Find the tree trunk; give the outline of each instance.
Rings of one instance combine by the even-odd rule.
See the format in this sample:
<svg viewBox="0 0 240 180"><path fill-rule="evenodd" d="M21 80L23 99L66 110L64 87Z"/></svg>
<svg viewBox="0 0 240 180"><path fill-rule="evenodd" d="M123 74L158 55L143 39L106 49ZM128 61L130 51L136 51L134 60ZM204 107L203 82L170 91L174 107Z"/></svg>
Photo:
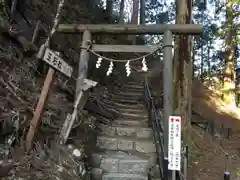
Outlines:
<svg viewBox="0 0 240 180"><path fill-rule="evenodd" d="M133 7L131 19L131 24L138 24L139 9L139 0L133 0Z"/></svg>
<svg viewBox="0 0 240 180"><path fill-rule="evenodd" d="M145 24L145 18L146 4L145 0L140 0L140 24Z"/></svg>
<svg viewBox="0 0 240 180"><path fill-rule="evenodd" d="M124 5L125 1L123 0L121 0L120 3L120 13L119 18L120 16L119 20L119 24L124 24Z"/></svg>
<svg viewBox="0 0 240 180"><path fill-rule="evenodd" d="M204 57L203 52L203 44L201 41L201 75L200 76L203 83L204 77L204 73L203 75L204 72L204 68L203 70L204 66L204 59L203 55Z"/></svg>
<svg viewBox="0 0 240 180"><path fill-rule="evenodd" d="M208 70L208 75L210 79L211 73L211 67L210 54L211 43L208 43L207 46L207 56Z"/></svg>
<svg viewBox="0 0 240 180"><path fill-rule="evenodd" d="M194 77L195 73L195 64L194 66L196 53L195 50L195 43L196 45L195 39L192 43L192 77Z"/></svg>
<svg viewBox="0 0 240 180"><path fill-rule="evenodd" d="M144 0L140 0L140 24L145 24L146 17L146 13L145 15L146 11L146 1ZM141 42L143 42L145 45L145 35L141 35L143 36L140 36L141 40ZM141 44L143 43L139 43Z"/></svg>
<svg viewBox="0 0 240 180"><path fill-rule="evenodd" d="M131 19L131 24L138 24L139 9L139 0L133 0L133 7ZM132 44L136 44L136 35L132 35L131 37L130 35L131 41L132 39Z"/></svg>
<svg viewBox="0 0 240 180"><path fill-rule="evenodd" d="M235 87L235 68L234 64L235 50L235 46L233 36L235 31L233 27L233 22L234 16L232 8L233 2L233 0L229 0L227 1L226 14L226 21L227 25L225 31L226 35L225 33L226 40L225 38L225 66L224 70L223 87L224 92L223 93L223 100L229 105L234 105L235 107L235 95L234 91Z"/></svg>
<svg viewBox="0 0 240 180"><path fill-rule="evenodd" d="M174 70L173 74L174 80L173 78L174 86L174 92L173 96L174 100L173 105L173 109L177 114L181 115L183 120L182 128L184 131L187 127L190 121L191 115L191 97L190 99L191 93L192 69L191 49L191 45L192 43L189 37L185 36L177 36L175 42L174 65L173 63ZM184 24L191 23L191 18L192 0L176 0L176 24Z"/></svg>
<svg viewBox="0 0 240 180"><path fill-rule="evenodd" d="M106 12L108 17L107 20L108 18L108 23L111 23L112 22L112 18L113 4L113 0L107 0L106 8Z"/></svg>

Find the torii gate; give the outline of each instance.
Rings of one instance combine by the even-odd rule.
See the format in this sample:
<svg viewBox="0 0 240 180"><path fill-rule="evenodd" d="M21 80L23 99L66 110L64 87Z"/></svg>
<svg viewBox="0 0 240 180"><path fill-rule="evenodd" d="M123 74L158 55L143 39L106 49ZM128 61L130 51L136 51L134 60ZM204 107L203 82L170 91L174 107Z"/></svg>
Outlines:
<svg viewBox="0 0 240 180"><path fill-rule="evenodd" d="M62 33L78 34L83 33L83 38L82 45L83 49L81 51L79 65L79 71L76 88L76 95L80 92L87 74L89 55L87 48L89 46L88 42L91 41L91 33L104 34L134 35L153 34L164 34L163 55L164 68L163 72L164 90L164 109L163 113L164 117L164 158L165 162L164 167L164 177L167 177L168 172L167 168L168 164L168 128L169 124L168 119L173 113L172 106L172 96L173 92L172 83L173 79L172 74L173 66L173 57L172 48L173 34L190 35L200 35L203 29L202 25L190 24L167 24L163 25L159 24L151 25L137 25L129 24L125 25L113 24L101 24L93 25L89 24L85 25L81 24L60 24L57 29L57 32ZM91 49L96 52L128 52L149 53L158 48L157 46L133 45L99 45L95 44L97 45L92 45Z"/></svg>

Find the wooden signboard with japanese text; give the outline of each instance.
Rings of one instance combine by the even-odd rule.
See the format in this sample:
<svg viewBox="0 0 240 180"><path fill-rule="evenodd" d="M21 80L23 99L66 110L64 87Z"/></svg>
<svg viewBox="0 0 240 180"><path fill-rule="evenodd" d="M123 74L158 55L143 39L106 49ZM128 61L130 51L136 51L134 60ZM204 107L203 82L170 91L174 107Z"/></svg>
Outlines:
<svg viewBox="0 0 240 180"><path fill-rule="evenodd" d="M50 66L64 74L68 77L71 77L73 70L74 69L70 66L60 57L53 51L47 48L46 47L45 53L43 57L43 60L50 65Z"/></svg>

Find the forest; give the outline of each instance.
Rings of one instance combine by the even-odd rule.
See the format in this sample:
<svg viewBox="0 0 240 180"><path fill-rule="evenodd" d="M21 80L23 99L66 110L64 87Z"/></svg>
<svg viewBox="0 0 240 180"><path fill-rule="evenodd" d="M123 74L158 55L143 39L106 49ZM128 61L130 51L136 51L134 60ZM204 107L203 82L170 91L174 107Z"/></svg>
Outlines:
<svg viewBox="0 0 240 180"><path fill-rule="evenodd" d="M187 162L187 167L184 171L184 179L195 180L212 180L223 179L225 173L230 172L231 180L240 179L240 147L239 143L240 131L240 62L240 0L234 0L73 0L44 0L40 1L16 0L5 0L0 2L0 119L0 178L4 180L30 180L34 179L79 180L85 179L102 180L142 180L149 179L154 180L161 179L161 170L155 170L160 166L158 157L153 166L146 166L143 175L133 169L129 176L121 176L125 170L120 168L121 163L126 161L119 159L119 171L115 177L113 162L102 164L97 168L93 162L102 150L99 144L99 137L123 138L122 134L129 139L132 135L142 137L146 133L138 134L139 127L152 131L143 138L152 138L156 132L149 124L151 113L161 125L164 106L164 69L163 60L164 38L162 34L100 34L96 33L86 34L92 41L86 43L83 34L78 31L81 25L84 30L88 24L103 25L103 29L112 24L121 26L128 25L138 25L146 29L147 25L191 24L202 25L203 30L199 35L173 34L172 81L172 105L171 112L183 120L181 125L184 148L188 147ZM42 48L48 49L63 59L70 68L67 73L59 70L43 60ZM150 110L139 105L145 103L146 81L150 87L152 95L149 101L153 103ZM113 159L123 154L106 154L113 151L112 147L105 152L105 160ZM138 123L138 118L148 119L148 125L143 124L137 125L132 123ZM149 149L140 153L150 154L158 153L157 147L153 152ZM101 51L106 47L114 51L106 50L98 53L92 50L98 47ZM79 87L91 83L82 94ZM125 118L126 124L115 125L119 120ZM120 49L124 49L124 53L115 49L113 45L119 45ZM120 129L119 137L111 134L114 127L117 134ZM130 45L134 48L140 52L133 52L129 49ZM138 159L143 165L146 159ZM136 142L132 140L135 145L141 141L137 138ZM129 158L134 158L127 149ZM87 63L82 59L90 59ZM149 55L143 54L144 49ZM119 59L125 59L123 64ZM128 59L138 59L133 62ZM70 125L70 119L75 122ZM95 175L101 173L101 178ZM131 103L135 106L126 106Z"/></svg>

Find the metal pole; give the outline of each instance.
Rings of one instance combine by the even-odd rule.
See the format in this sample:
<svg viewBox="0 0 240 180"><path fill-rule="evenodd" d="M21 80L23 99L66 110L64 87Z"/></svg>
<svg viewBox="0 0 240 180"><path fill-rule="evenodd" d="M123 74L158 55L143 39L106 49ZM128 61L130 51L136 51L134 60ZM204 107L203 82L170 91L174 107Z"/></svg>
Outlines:
<svg viewBox="0 0 240 180"><path fill-rule="evenodd" d="M228 157L229 159L227 152L225 155L225 167L224 176L224 180L230 180L231 178L230 177L230 173L228 171Z"/></svg>
<svg viewBox="0 0 240 180"><path fill-rule="evenodd" d="M184 180L188 179L187 178L188 163L188 147L186 144L185 148L184 157Z"/></svg>
<svg viewBox="0 0 240 180"><path fill-rule="evenodd" d="M164 62L164 71L163 75L164 89L163 88L164 96L164 109L163 113L164 117L164 180L168 180L168 128L169 124L168 119L172 114L172 68L172 63L173 65L172 58L172 32L170 31L165 31L164 34L164 45L163 54L164 58L163 62Z"/></svg>

